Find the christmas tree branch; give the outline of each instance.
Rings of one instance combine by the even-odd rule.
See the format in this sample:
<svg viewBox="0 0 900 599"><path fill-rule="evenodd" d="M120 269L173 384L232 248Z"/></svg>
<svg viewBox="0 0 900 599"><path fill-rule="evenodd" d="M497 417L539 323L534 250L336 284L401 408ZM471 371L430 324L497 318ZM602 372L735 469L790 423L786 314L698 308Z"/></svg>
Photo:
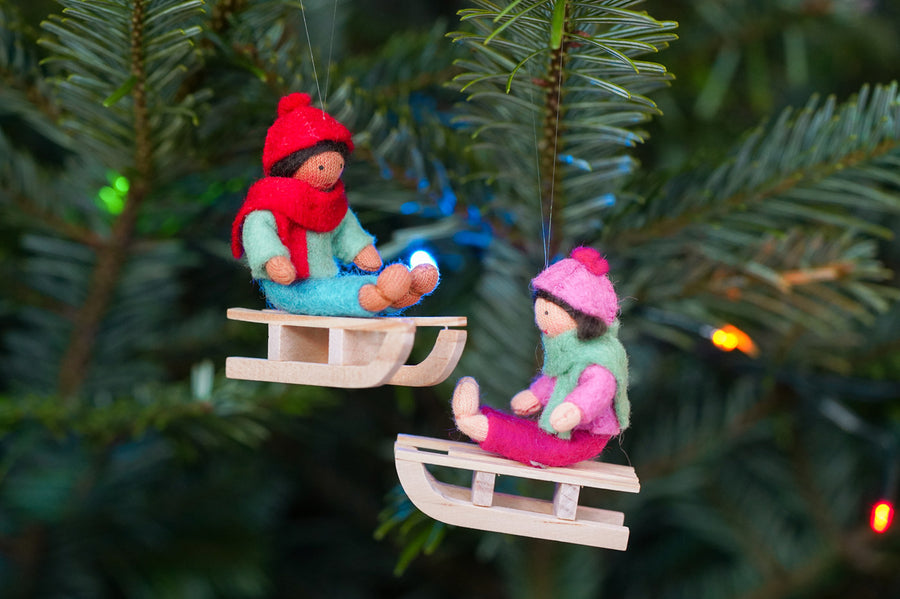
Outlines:
<svg viewBox="0 0 900 599"><path fill-rule="evenodd" d="M542 217L516 219L523 240L529 240L533 250L543 241L545 253L556 254L574 229L589 227L594 213L608 205L608 197L635 165L625 152L644 139L634 127L659 111L645 94L665 85L671 77L662 65L638 59L666 47L677 24L654 19L646 13L631 9L640 1L558 2L507 3L505 9L493 2L475 0L476 7L459 13L472 32L454 32L450 37L473 50L468 57L457 62L463 72L454 79L469 99L459 121L468 126L484 159L483 171L500 184L504 204L498 208L525 214L533 210ZM549 235L551 225L557 235Z"/></svg>
<svg viewBox="0 0 900 599"><path fill-rule="evenodd" d="M643 462L640 466L642 480L649 480L661 478L676 472L690 464L694 463L713 448L723 445L727 440L736 438L748 431L755 425L771 417L778 409L778 401L774 395L770 394L766 399L749 406L741 412L732 416L729 422L717 428L714 434L706 435L693 435L690 442L667 454L652 461Z"/></svg>
<svg viewBox="0 0 900 599"><path fill-rule="evenodd" d="M737 212L742 212L784 195L795 189L817 184L821 181L850 169L868 164L882 157L887 156L900 149L900 139L889 139L870 149L859 150L848 153L839 160L781 173L777 181L769 181L767 186L757 190L742 190L731 196L705 206L648 224L638 229L625 230L612 236L609 241L617 247L626 248L665 238L671 238L685 233L691 227L715 222L721 218Z"/></svg>
<svg viewBox="0 0 900 599"><path fill-rule="evenodd" d="M230 25L230 20L244 9L248 0L219 0L214 6L210 16L209 25L211 31L221 35L227 32Z"/></svg>
<svg viewBox="0 0 900 599"><path fill-rule="evenodd" d="M868 526L859 526L841 533L843 541L839 546L825 545L802 564L796 565L786 571L780 572L767 577L752 590L739 596L738 599L775 599L795 597L818 589L824 580L836 571L848 567L857 571L863 576L892 577L896 572L895 563L888 554L879 551L879 539L873 535Z"/></svg>
<svg viewBox="0 0 900 599"><path fill-rule="evenodd" d="M88 373L88 367L100 324L109 307L127 257L140 210L149 191L153 168L147 102L144 35L145 17L145 0L135 0L132 7L130 42L130 74L134 82L131 94L133 101L134 148L133 155L134 175L123 210L115 222L109 239L98 251L87 298L74 316L69 344L62 358L59 371L58 388L60 394L65 397L72 397L78 393Z"/></svg>

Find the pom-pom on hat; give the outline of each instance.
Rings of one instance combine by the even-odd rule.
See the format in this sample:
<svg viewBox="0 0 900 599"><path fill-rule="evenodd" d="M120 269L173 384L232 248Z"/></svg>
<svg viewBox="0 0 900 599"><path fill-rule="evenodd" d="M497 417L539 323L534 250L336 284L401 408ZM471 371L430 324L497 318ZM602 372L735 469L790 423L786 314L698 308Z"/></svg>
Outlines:
<svg viewBox="0 0 900 599"><path fill-rule="evenodd" d="M293 93L281 98L278 105L276 120L268 130L263 152L263 162L264 172L268 175L273 165L280 160L296 152L313 146L320 141L332 141L345 143L351 153L354 148L349 130L327 113L311 105L310 95L303 93Z"/></svg>
<svg viewBox="0 0 900 599"><path fill-rule="evenodd" d="M580 247L573 250L569 258L558 261L540 273L531 281L533 290L543 290L564 301L577 310L598 318L608 325L612 324L618 312L618 299L607 275L609 268L607 261L593 248Z"/></svg>

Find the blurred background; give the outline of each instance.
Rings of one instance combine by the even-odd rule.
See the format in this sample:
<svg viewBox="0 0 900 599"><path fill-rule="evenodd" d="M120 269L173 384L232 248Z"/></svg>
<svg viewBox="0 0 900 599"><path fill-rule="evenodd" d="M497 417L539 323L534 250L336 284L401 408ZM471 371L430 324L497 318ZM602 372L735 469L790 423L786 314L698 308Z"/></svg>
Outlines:
<svg viewBox="0 0 900 599"><path fill-rule="evenodd" d="M887 0L673 0L570 2L563 25L552 22L553 2L381 0L172 0L0 1L0 593L4 597L443 597L900 598L900 538L896 526L875 533L869 516L879 500L897 501L900 470L900 245L900 96L894 82L900 62L900 4ZM224 319L228 306L264 307L247 269L229 254L230 222L260 170L261 148L280 96L305 90L353 131L357 149L344 176L351 204L389 261L426 250L442 269L441 286L413 314L468 316L470 336L462 363L447 382L434 388L343 390L226 380L225 356L262 356L266 328ZM448 407L452 385L460 375L477 376L490 403L501 407L541 366L527 281L547 264L582 243L606 253L622 304L622 339L630 355L632 426L602 459L634 465L643 487L635 497L584 493L584 503L624 510L632 539L623 553L447 527L416 512L398 487L391 449L397 432L458 439ZM563 81L547 77L553 58L565 64ZM413 353L421 358L431 340L422 338ZM561 25L561 47L549 41Z"/></svg>

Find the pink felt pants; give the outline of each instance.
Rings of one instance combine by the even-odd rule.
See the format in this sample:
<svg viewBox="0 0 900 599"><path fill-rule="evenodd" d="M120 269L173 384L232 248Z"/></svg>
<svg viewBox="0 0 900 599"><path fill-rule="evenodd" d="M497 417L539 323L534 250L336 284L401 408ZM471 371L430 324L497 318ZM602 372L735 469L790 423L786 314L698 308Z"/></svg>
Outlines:
<svg viewBox="0 0 900 599"><path fill-rule="evenodd" d="M481 413L487 417L489 422L487 438L478 445L483 449L532 466L551 466L562 467L593 458L603 450L611 437L607 435L594 435L582 430L575 430L567 441L540 429L536 421L525 419L487 407L481 407Z"/></svg>

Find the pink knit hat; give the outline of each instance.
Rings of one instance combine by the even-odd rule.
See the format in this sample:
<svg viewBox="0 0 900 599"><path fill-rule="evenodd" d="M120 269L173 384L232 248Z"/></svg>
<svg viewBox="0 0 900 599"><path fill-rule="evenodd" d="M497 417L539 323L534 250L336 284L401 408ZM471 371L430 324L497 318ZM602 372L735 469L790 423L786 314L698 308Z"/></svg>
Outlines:
<svg viewBox="0 0 900 599"><path fill-rule="evenodd" d="M310 105L311 101L310 95L303 93L293 93L283 97L279 102L276 120L268 130L263 153L263 163L264 171L267 175L274 164L297 151L311 147L324 140L346 143L350 152L354 149L349 130L327 113Z"/></svg>
<svg viewBox="0 0 900 599"><path fill-rule="evenodd" d="M607 261L593 248L579 247L573 250L569 258L558 261L540 273L530 282L534 290L543 290L564 301L577 310L598 318L608 325L612 324L618 314L618 300L612 285L607 275L609 268Z"/></svg>

